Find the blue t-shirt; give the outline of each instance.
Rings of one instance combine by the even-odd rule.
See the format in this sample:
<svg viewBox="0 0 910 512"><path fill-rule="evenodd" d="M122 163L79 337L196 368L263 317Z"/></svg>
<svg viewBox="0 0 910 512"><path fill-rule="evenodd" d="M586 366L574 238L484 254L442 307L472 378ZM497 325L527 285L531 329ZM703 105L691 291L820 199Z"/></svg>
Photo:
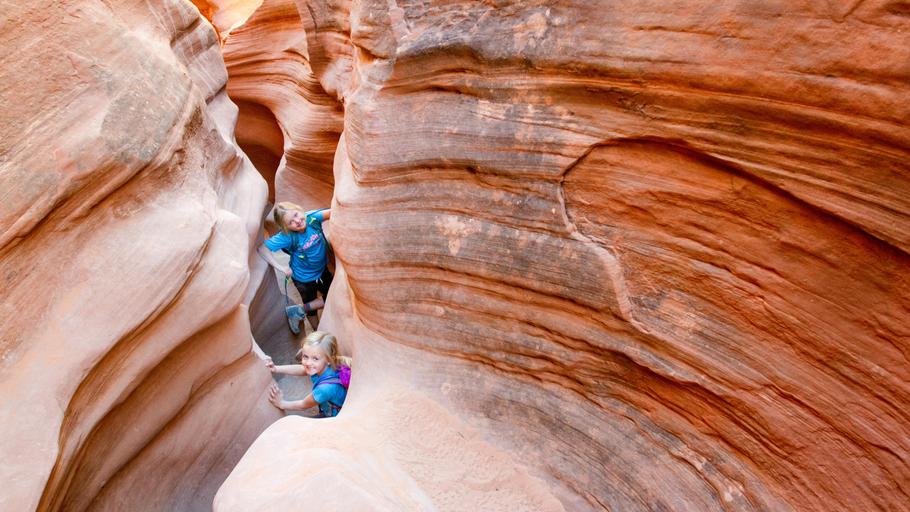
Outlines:
<svg viewBox="0 0 910 512"><path fill-rule="evenodd" d="M314 399L319 405L319 409L323 416L328 417L335 416L345 400L347 390L339 383L329 383L318 385L321 381L336 379L339 378L338 372L327 365L325 370L319 375L310 376L313 387L312 394ZM333 403L336 407L330 407L329 402Z"/></svg>
<svg viewBox="0 0 910 512"><path fill-rule="evenodd" d="M297 232L297 247L290 259L290 266L294 280L301 282L310 282L318 280L327 264L326 242L320 233L324 219L323 212L314 210L306 212L307 222L305 230ZM266 240L263 244L271 251L286 249L290 250L292 245L292 238L290 234L282 231Z"/></svg>

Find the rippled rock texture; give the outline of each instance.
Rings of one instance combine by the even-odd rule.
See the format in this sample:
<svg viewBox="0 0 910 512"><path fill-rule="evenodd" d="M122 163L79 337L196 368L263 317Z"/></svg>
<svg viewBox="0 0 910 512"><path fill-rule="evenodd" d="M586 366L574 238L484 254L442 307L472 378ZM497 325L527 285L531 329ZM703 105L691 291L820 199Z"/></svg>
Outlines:
<svg viewBox="0 0 910 512"><path fill-rule="evenodd" d="M242 25L231 32L224 46L224 55L229 75L228 93L241 110L237 126L237 140L271 185L270 198L277 201L292 200L306 208L326 207L331 203L334 180L332 168L335 150L343 125L343 108L338 98L328 94L313 73L307 48L307 37L294 0L266 0Z"/></svg>
<svg viewBox="0 0 910 512"><path fill-rule="evenodd" d="M52 3L6 2L2 11L0 85L0 251L3 287L0 297L0 468L1 510L208 510L217 488L255 437L278 415L262 397L270 378L252 352L247 306L250 252L266 202L266 185L233 142L236 109L224 92L227 76L215 32L189 2L170 0L159 2L77 0Z"/></svg>
<svg viewBox="0 0 910 512"><path fill-rule="evenodd" d="M486 442L509 454L519 472L508 491L528 497L542 485L568 510L898 510L910 503L910 255L910 103L910 10L901 2L514 2L299 2L312 69L324 87L345 101L344 133L335 159L334 245L348 281L336 280L324 323L353 348L357 368L346 414L376 427L375 439L414 437L407 426L388 431L388 409L416 416L433 408L401 406L400 393L431 400L452 417L422 434L446 444L444 430L475 429L464 455ZM240 499L256 491L249 482L265 459L294 467L326 424L293 420L266 431L218 493L218 510L267 510ZM387 454L386 445L350 442L317 454L329 470L318 475L301 468L287 496L318 500L317 483L345 489L353 505L364 495L378 496L380 483L338 468L350 457L362 466ZM478 510L497 484L462 487L455 507L409 461L385 477L405 488L420 489L427 501L390 497L389 510ZM443 471L473 465L439 447L436 482L466 481L468 473ZM513 509L551 509L546 497ZM338 437L352 436L341 416Z"/></svg>

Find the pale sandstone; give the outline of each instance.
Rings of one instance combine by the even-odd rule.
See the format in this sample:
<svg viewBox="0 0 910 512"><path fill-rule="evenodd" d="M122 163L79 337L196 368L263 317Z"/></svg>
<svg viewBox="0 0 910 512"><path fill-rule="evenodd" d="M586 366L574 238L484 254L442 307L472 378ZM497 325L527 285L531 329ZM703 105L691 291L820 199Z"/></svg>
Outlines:
<svg viewBox="0 0 910 512"><path fill-rule="evenodd" d="M251 341L244 300L249 282L249 259L266 199L266 185L232 141L236 110L224 92L226 74L215 32L190 3L178 1L116 3L82 0L50 4L8 3L3 8L0 44L5 50L0 75L0 155L0 264L4 281L0 310L0 452L4 490L0 495L1 510L207 510L215 490L249 443L278 413L262 403L269 375L250 353Z"/></svg>
<svg viewBox="0 0 910 512"><path fill-rule="evenodd" d="M547 486L515 463L511 455L487 443L478 431L417 390L411 381L415 373L393 371L429 362L420 351L385 353L381 350L386 341L354 322L345 274L341 270L332 289L333 315L325 316L320 326L351 340L353 335L365 343L358 345L355 376L358 393L346 400L344 414L332 419L314 419L291 416L275 424L260 436L220 489L214 501L214 510L308 510L445 511L508 510L527 512L561 511L565 508L547 491ZM440 360L437 369L445 369L448 362ZM371 363L361 367L361 360Z"/></svg>

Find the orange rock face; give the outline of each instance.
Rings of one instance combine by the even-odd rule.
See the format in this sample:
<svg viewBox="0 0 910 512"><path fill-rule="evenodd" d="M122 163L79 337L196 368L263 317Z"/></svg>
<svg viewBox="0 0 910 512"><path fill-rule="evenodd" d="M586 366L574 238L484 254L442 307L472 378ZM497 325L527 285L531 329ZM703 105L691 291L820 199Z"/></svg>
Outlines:
<svg viewBox="0 0 910 512"><path fill-rule="evenodd" d="M293 0L265 0L252 16L230 34L223 49L229 74L228 93L240 108L237 132L238 142L273 187L269 196L276 201L292 200L306 208L326 207L331 201L334 182L332 167L335 150L343 121L342 107L337 98L329 96L313 74L308 55L306 33Z"/></svg>
<svg viewBox="0 0 910 512"><path fill-rule="evenodd" d="M277 501L320 499L320 485L341 489L353 508L369 495L388 510L480 510L497 488L522 501L517 510L893 510L905 508L910 494L910 281L910 129L910 24L906 7L893 2L768 4L644 2L595 6L580 2L300 2L310 64L325 90L345 101L345 130L335 158L334 248L348 276L334 285L322 327L337 332L355 355L354 386L342 417L323 423L284 420L260 438L217 494L216 510L267 510L248 497L258 492ZM387 495L365 467L413 439L447 445L445 431L465 432L464 453L428 450L439 464L427 470L412 459L395 462L383 481L411 493ZM472 452L486 451L509 456L485 462L517 473L489 486L434 487L468 478ZM265 462L298 471L293 488L258 490ZM366 425L374 443L355 443L357 425ZM385 420L396 413L412 419L401 427ZM330 469L315 474L303 457ZM446 492L461 493L455 506Z"/></svg>
<svg viewBox="0 0 910 512"><path fill-rule="evenodd" d="M187 2L73 0L45 5L7 1L0 28L0 277L0 469L2 510L192 510L243 511L333 507L345 510L812 510L903 510L910 499L910 122L910 11L902 2L645 2L596 5L579 1L453 2L193 0L215 29ZM259 435L278 414L262 396L270 376L252 353L248 305L261 290L256 332L274 332L272 283L259 287L264 266L253 254L270 182L274 199L322 207L332 198L331 238L341 264L321 323L355 356L353 384L342 416L328 420L286 418Z"/></svg>
<svg viewBox="0 0 910 512"><path fill-rule="evenodd" d="M233 29L243 24L249 17L263 2L263 0L190 0L197 8L202 16L210 21L222 40L226 38Z"/></svg>
<svg viewBox="0 0 910 512"><path fill-rule="evenodd" d="M4 286L0 302L0 468L2 510L206 510L218 486L252 440L278 415L262 395L270 378L252 354L246 300L251 249L266 202L266 185L232 141L236 110L223 91L227 76L215 33L189 2L114 2L80 0L39 5L28 2L5 3L2 15L0 93L0 267Z"/></svg>

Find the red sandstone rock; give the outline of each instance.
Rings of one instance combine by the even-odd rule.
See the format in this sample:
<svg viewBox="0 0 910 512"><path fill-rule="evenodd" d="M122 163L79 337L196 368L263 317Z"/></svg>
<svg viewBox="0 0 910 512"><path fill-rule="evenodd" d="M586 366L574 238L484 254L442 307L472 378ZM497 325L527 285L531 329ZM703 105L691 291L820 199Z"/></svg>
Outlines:
<svg viewBox="0 0 910 512"><path fill-rule="evenodd" d="M408 490L391 498L370 468L350 469L395 451L396 442L421 437L442 481L465 461L444 449L445 431L472 426L466 454L485 442L514 456L503 468L519 465L508 492L529 497L540 481L569 510L900 510L910 496L910 362L910 218L908 103L910 27L905 6L891 2L774 4L653 2L601 5L578 2L300 2L311 66L325 89L345 101L345 131L335 162L334 246L348 276L334 285L323 326L338 333L355 355L356 367L349 405L334 422L286 420L263 434L218 493L216 510L267 510L244 498L266 483L274 504L323 499L320 485L340 490L340 508L373 499L379 509L419 510L450 503L407 464L394 462L390 486ZM403 388L433 402L450 418L426 432L393 427L384 419L413 410L393 399ZM489 489L461 488L459 499L478 509ZM360 425L369 425L370 446L356 444ZM329 464L327 473L314 473L310 462ZM433 421L415 412L417 426Z"/></svg>
<svg viewBox="0 0 910 512"><path fill-rule="evenodd" d="M331 201L333 184L332 163L343 120L340 102L328 95L313 74L307 53L307 40L294 0L265 0L250 18L227 38L224 53L229 75L228 92L240 108L237 135L239 144L252 158L257 167L273 186L271 198L278 201L292 200L307 208L326 207Z"/></svg>
<svg viewBox="0 0 910 512"><path fill-rule="evenodd" d="M235 90L246 114L238 134L264 168L287 160L276 180L278 198L324 203L334 182L333 241L343 264L323 322L356 356L354 386L342 417L324 421L285 419L263 434L217 494L218 511L305 506L331 493L338 508L393 510L640 510L891 510L905 508L908 496L910 287L907 157L908 24L902 3L868 2L843 7L820 1L778 5L652 2L594 7L580 3L473 3L300 2L301 34L289 5L269 2L241 27L240 3L202 5L227 39ZM275 414L260 394L269 378L249 349L248 304L264 270L249 264L266 188L233 145L234 108L222 91L226 78L214 33L185 2L109 4L84 0L49 6L6 5L0 43L6 51L0 76L0 266L5 285L0 307L0 455L3 459L1 509L202 510L244 447ZM340 127L335 99L345 104L345 132L328 179L328 156Z"/></svg>
<svg viewBox="0 0 910 512"><path fill-rule="evenodd" d="M4 483L1 510L208 510L214 492L251 440L278 414L261 396L270 378L252 354L246 307L250 254L266 199L266 185L232 142L236 110L222 90L227 77L215 33L190 4L178 1L114 3L84 0L54 4L7 3L2 10L0 85L0 266L4 282L0 308L0 478Z"/></svg>

